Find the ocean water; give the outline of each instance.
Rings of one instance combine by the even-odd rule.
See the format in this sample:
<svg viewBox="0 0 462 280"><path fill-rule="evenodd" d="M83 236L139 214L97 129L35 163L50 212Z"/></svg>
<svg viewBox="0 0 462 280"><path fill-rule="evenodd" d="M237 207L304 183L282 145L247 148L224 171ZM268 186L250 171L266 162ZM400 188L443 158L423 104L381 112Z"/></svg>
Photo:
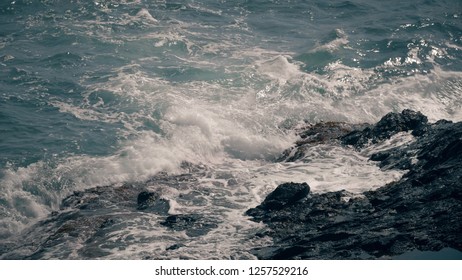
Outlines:
<svg viewBox="0 0 462 280"><path fill-rule="evenodd" d="M379 1L375 0L330 1L312 0L183 1L113 0L90 1L80 0L10 0L0 2L0 240L13 243L15 236L59 209L62 199L73 192L94 187L144 181L161 172L185 174L184 162L203 166L208 170L206 177L197 177L198 183L189 187L204 196L201 205L178 197L188 189L165 185L162 191L171 204L170 213L218 213L219 226L204 236L190 237L181 232L172 232L158 225L162 217L132 212L133 223L111 233L106 242L117 240L123 247L106 248L105 258L140 258L148 255L155 258L251 258L247 248L271 241L250 239L264 225L253 223L243 216L244 211L259 204L278 184L289 181L307 182L315 193L343 189L357 194L401 178L402 172L380 169L366 158L373 150L409 143L413 138L406 133L361 152L328 144L313 146L304 160L292 164L273 161L298 139L294 129L307 123L334 121L357 123L378 121L385 113L411 109L420 111L434 121L442 118L454 121L462 121L462 2L458 0ZM49 258L88 258L80 253L85 241L68 242L49 254ZM164 251L172 242L186 244L181 249Z"/></svg>

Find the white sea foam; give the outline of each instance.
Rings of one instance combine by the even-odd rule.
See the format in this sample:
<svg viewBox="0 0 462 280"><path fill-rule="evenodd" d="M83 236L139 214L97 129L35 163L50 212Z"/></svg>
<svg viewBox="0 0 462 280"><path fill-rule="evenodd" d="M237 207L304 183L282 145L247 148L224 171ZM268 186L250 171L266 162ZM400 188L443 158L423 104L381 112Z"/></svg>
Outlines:
<svg viewBox="0 0 462 280"><path fill-rule="evenodd" d="M304 74L300 71L299 66L289 62L285 56L280 55L267 61L265 61L258 65L258 70L262 73L268 76L273 79L279 80L281 84L285 84L289 80L298 79Z"/></svg>
<svg viewBox="0 0 462 280"><path fill-rule="evenodd" d="M218 9L213 9L204 7L194 3L189 3L188 6L193 9L198 11L207 13L215 15L222 15L222 11Z"/></svg>
<svg viewBox="0 0 462 280"><path fill-rule="evenodd" d="M2 203L0 206L0 215L2 218L0 222L0 237L9 237L10 234L18 232L31 222L43 217L49 213L52 209L57 207L59 194L51 187L52 181L47 182L45 178L48 170L44 162L38 162L25 167L20 167L16 169L4 169L0 182L1 189L0 196Z"/></svg>
<svg viewBox="0 0 462 280"><path fill-rule="evenodd" d="M394 148L407 146L411 143L415 141L415 137L409 132L401 132L394 135L389 139L382 141L384 142L376 143L378 144L368 146L363 149L362 148L361 154L367 157L369 157L373 154L378 152L388 150Z"/></svg>
<svg viewBox="0 0 462 280"><path fill-rule="evenodd" d="M337 38L329 42L323 44L319 44L312 50L309 52L314 52L322 50L326 51L331 52L337 51L339 48L347 46L349 42L348 37L344 30L340 29L335 29L335 33L337 37Z"/></svg>
<svg viewBox="0 0 462 280"><path fill-rule="evenodd" d="M158 23L158 21L151 15L147 9L143 8L136 14L136 16L145 20L148 22L153 23Z"/></svg>
<svg viewBox="0 0 462 280"><path fill-rule="evenodd" d="M330 63L326 69L331 73L327 76L302 72L297 64L291 62L285 57L280 56L271 60L257 63L259 72L275 82L267 84L255 94L260 102L267 102L270 109L276 101L277 107L285 106L293 108L293 112L306 111L306 119L313 123L320 120L345 121L354 123L363 122L375 122L388 112L393 111L398 112L405 109L411 109L423 112L432 122L441 119L461 120L461 93L458 72L444 71L437 66L428 74L415 74L405 77L396 78L392 81L387 81L372 69L361 69L346 66L338 62ZM417 59L411 50L409 61Z"/></svg>

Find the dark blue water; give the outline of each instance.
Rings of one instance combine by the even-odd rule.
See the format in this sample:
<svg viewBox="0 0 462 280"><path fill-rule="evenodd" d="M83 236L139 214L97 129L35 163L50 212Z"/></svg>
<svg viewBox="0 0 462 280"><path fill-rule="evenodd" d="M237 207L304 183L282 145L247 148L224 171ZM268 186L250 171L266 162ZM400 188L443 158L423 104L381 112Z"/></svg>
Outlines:
<svg viewBox="0 0 462 280"><path fill-rule="evenodd" d="M462 2L457 0L433 1L361 1L288 1L155 1L13 0L0 2L0 228L0 236L6 238L58 208L61 199L72 191L102 185L144 180L161 171L178 172L183 161L223 167L229 165L229 172L265 163L291 144L294 138L289 129L298 123L326 121L374 122L387 112L408 108L421 111L434 121L441 118L462 121Z"/></svg>

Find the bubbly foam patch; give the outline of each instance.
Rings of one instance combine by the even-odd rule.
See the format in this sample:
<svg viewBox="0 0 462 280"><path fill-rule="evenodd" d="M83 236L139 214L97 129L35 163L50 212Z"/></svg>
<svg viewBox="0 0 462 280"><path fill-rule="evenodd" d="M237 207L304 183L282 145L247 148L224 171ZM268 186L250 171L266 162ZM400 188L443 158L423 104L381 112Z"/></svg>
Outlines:
<svg viewBox="0 0 462 280"><path fill-rule="evenodd" d="M262 73L266 75L275 80L279 80L280 84L285 84L289 80L300 78L302 74L298 66L289 62L285 56L280 55L267 61L265 61L258 65L258 70Z"/></svg>
<svg viewBox="0 0 462 280"><path fill-rule="evenodd" d="M327 70L331 73L327 76L302 72L298 65L291 62L285 57L277 57L269 62L264 61L258 69L263 75L270 78L270 82L262 89L256 93L257 101L268 105L268 110L276 106L292 108L294 112L305 111L305 117L300 112L300 116L313 123L320 121L345 121L353 123L367 122L371 123L375 122L390 111L399 112L405 109L410 109L423 112L432 122L441 119L461 120L460 99L462 92L457 72L445 71L436 66L429 74L412 74L406 77L397 77L390 82L373 70L350 67L337 62L328 65ZM409 60L414 56L411 49Z"/></svg>
<svg viewBox="0 0 462 280"><path fill-rule="evenodd" d="M25 167L21 167L15 170L9 169L2 170L2 176L0 180L0 185L2 189L0 193L0 217L2 217L1 222L0 236L7 238L10 234L18 232L31 222L43 217L49 213L51 209L57 206L57 199L58 195L52 185L53 181L47 182L45 177L49 171L44 162L38 162Z"/></svg>

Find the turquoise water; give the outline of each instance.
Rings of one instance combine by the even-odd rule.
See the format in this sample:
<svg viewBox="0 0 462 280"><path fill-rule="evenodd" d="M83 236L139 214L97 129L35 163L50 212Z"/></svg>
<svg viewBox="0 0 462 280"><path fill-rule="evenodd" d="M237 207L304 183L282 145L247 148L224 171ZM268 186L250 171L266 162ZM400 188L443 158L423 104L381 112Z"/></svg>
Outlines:
<svg viewBox="0 0 462 280"><path fill-rule="evenodd" d="M73 191L101 185L144 180L161 171L181 172L182 161L199 163L222 170L229 164L231 173L268 163L296 139L291 129L299 123L325 121L374 122L388 112L408 108L421 111L432 120L443 118L462 121L462 2L456 0L436 1L425 0L413 1L277 1L146 1L20 0L0 3L0 222L0 236L7 238L59 208L60 200Z"/></svg>

